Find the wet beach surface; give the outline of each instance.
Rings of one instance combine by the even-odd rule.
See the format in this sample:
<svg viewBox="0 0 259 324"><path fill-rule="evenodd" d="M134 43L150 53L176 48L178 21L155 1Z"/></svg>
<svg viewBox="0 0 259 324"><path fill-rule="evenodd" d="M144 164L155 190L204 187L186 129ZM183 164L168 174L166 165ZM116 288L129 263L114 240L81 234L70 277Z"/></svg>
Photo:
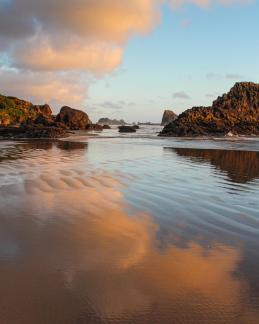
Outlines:
<svg viewBox="0 0 259 324"><path fill-rule="evenodd" d="M0 323L11 324L60 323L259 323L259 143L258 139L224 139L190 140L157 138L151 126L131 136L118 136L115 130L108 130L99 136L90 136L79 134L63 141L40 141L0 142Z"/></svg>

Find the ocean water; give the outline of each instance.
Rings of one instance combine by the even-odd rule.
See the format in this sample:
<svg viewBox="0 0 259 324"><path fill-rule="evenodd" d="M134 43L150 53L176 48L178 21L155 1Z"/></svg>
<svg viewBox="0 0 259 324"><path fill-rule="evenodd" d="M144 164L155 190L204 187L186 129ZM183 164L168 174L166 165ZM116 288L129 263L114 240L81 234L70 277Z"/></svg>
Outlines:
<svg viewBox="0 0 259 324"><path fill-rule="evenodd" d="M136 134L118 134L117 129L91 134L80 132L67 139L58 141L0 141L0 323L8 324L127 323L259 323L259 138L187 139L157 138L159 127L143 126Z"/></svg>

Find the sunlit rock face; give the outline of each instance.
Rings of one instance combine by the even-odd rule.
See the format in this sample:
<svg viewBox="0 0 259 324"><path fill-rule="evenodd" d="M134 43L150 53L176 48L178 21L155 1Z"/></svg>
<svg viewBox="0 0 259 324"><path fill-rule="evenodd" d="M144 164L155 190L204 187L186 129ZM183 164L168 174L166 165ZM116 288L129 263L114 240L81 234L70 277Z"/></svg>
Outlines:
<svg viewBox="0 0 259 324"><path fill-rule="evenodd" d="M4 126L17 125L26 122L30 120L32 121L36 120L40 115L47 119L51 119L52 113L50 106L46 104L42 105L35 105L28 101L13 97L9 97L0 95L0 125Z"/></svg>
<svg viewBox="0 0 259 324"><path fill-rule="evenodd" d="M175 120L177 117L177 115L171 110L165 110L162 118L161 125L164 126Z"/></svg>
<svg viewBox="0 0 259 324"><path fill-rule="evenodd" d="M251 82L243 82L239 83L236 83L232 89L226 94L218 98L213 102L212 107L194 107L184 112L174 121L166 126L160 134L164 136L188 136L211 135L224 135L230 132L234 134L255 135L259 135L259 85Z"/></svg>
<svg viewBox="0 0 259 324"><path fill-rule="evenodd" d="M82 111L68 107L69 106L65 106L61 108L60 112L57 116L56 118L56 122L60 122L64 124L70 128L71 129L85 129L87 125L92 124L91 120L90 119L86 113Z"/></svg>

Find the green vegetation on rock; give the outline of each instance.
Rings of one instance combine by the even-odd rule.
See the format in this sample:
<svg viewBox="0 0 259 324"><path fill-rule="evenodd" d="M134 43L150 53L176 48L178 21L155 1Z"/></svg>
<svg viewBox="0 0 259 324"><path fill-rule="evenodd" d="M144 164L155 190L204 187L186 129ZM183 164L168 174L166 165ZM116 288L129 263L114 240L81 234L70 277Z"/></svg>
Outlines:
<svg viewBox="0 0 259 324"><path fill-rule="evenodd" d="M13 97L7 97L0 94L0 126L19 125L26 122L30 120L34 121L40 114L44 115L51 116L51 110L48 105L38 106L32 104L32 103Z"/></svg>

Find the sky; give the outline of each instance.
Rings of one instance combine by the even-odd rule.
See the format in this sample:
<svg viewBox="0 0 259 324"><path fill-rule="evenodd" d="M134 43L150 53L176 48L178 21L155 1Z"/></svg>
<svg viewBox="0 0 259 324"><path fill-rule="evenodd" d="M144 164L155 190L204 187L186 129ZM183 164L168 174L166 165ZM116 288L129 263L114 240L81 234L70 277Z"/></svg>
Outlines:
<svg viewBox="0 0 259 324"><path fill-rule="evenodd" d="M160 122L164 109L172 109L178 114L193 106L210 105L217 96L229 91L235 82L244 81L259 82L259 0L79 0L0 0L0 93L19 97L31 101L36 104L49 103L55 113L64 105L84 110L94 122L103 117L123 119L129 122L138 121Z"/></svg>

